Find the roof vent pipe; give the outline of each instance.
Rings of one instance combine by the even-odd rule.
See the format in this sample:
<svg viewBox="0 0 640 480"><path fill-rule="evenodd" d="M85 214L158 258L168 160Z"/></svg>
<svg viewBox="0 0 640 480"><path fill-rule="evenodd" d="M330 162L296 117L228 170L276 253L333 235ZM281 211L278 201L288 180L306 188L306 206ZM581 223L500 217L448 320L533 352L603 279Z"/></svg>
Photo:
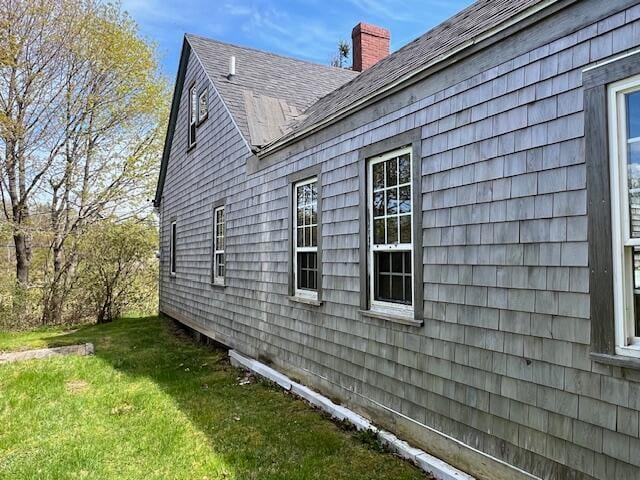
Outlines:
<svg viewBox="0 0 640 480"><path fill-rule="evenodd" d="M232 77L236 75L236 58L235 56L231 56L229 62L229 67L228 78L230 81Z"/></svg>

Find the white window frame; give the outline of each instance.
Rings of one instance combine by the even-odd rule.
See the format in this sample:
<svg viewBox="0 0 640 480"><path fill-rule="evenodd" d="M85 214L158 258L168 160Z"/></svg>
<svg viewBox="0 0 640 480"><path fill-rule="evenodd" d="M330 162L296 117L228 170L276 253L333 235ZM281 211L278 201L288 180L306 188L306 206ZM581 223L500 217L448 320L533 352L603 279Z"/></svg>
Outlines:
<svg viewBox="0 0 640 480"><path fill-rule="evenodd" d="M177 265L175 257L177 241L177 224L175 220L170 223L169 255L169 271L171 276L176 276Z"/></svg>
<svg viewBox="0 0 640 480"><path fill-rule="evenodd" d="M212 264L213 268L213 283L217 285L224 285L227 268L227 260L225 252L226 244L226 215L225 206L224 205L215 208L213 212L213 242L212 246L213 252ZM223 249L217 249L218 227L217 216L219 211L223 212L222 234L223 242ZM218 255L220 254L224 255L224 269L225 275L222 276L218 275Z"/></svg>
<svg viewBox="0 0 640 480"><path fill-rule="evenodd" d="M195 83L191 85L188 91L188 148L193 147L196 143L196 129L198 122L198 110L199 96L196 87ZM194 94L195 96L195 106L194 103ZM192 128L193 130L193 139L192 136Z"/></svg>
<svg viewBox="0 0 640 480"><path fill-rule="evenodd" d="M298 233L298 218L297 213L298 209L297 194L297 189L302 186L319 182L316 176L294 183L293 188L293 266L294 296L317 301L318 299L319 282L321 281L318 273L316 280L316 290L302 289L298 288L298 270L297 253L304 252L316 253L316 270L319 274L318 255L318 249L317 245L319 241L320 229L318 224L316 228L317 229L316 246L310 247L297 247ZM316 197L316 209L319 201ZM318 191L317 186L315 191Z"/></svg>
<svg viewBox="0 0 640 480"><path fill-rule="evenodd" d="M634 239L630 237L630 227L627 174L627 150L628 140L637 140L626 138L627 124L625 100L625 94L640 90L640 75L608 85L608 109L610 162L612 237L614 293L614 305L616 354L636 357L640 357L640 337L635 336L632 255L633 247L640 247L640 238Z"/></svg>
<svg viewBox="0 0 640 480"><path fill-rule="evenodd" d="M415 299L414 242L414 213L413 157L411 146L376 156L368 159L367 172L367 196L368 230L368 269L370 310L385 314L408 316L412 315L414 311ZM411 200L411 243L374 245L373 182L373 165L384 162L392 158L409 154L410 174L409 184L411 188L410 196ZM408 249L411 253L412 304L410 305L375 300L375 282L374 251L407 251ZM386 184L386 168L385 170L385 186Z"/></svg>
<svg viewBox="0 0 640 480"><path fill-rule="evenodd" d="M208 88L204 88L198 95L198 99L197 108L198 108L197 115L197 125L199 125L205 121L208 117L208 111L209 107L208 102L209 98L208 97ZM203 97L205 100L206 110L204 116L201 110L202 102Z"/></svg>

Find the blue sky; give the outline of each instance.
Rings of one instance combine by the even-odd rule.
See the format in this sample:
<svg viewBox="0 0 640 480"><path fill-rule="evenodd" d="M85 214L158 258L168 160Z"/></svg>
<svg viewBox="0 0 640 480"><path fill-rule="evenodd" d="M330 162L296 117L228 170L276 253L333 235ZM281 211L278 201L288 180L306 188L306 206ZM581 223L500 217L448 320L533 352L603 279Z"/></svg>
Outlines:
<svg viewBox="0 0 640 480"><path fill-rule="evenodd" d="M325 64L329 63L341 38L350 42L351 28L361 21L383 26L391 30L391 49L395 50L472 3L472 0L259 0L184 0L123 0L123 7L138 23L142 34L158 44L165 73L171 78L175 76L183 34L189 32L231 43L247 46Z"/></svg>

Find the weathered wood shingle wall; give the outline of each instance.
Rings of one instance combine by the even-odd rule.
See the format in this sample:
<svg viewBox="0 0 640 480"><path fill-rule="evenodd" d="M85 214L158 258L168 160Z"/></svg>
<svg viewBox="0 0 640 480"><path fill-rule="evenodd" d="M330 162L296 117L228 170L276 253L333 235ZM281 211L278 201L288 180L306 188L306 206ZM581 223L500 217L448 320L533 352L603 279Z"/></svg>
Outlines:
<svg viewBox="0 0 640 480"><path fill-rule="evenodd" d="M296 154L247 176L245 164L250 154L219 99L211 92L209 119L198 130L198 147L186 154L186 88L182 103L162 203L162 243L161 310L200 327L224 343L275 365L374 414L382 424L397 422L380 404L543 478L640 479L639 433L640 375L589 360L589 302L582 68L640 44L640 7L620 8L634 2L585 0L532 28L433 77L327 131L304 141ZM419 328L362 318L359 314L359 228L358 149L415 127L422 127L424 326ZM317 308L287 301L287 175L319 163L323 172L323 304ZM223 289L210 286L211 205L222 197L227 199L227 287ZM175 218L178 226L177 276L168 277L168 223ZM190 60L185 84L207 82L198 63ZM395 426L420 441L420 427ZM606 10L619 12L600 19Z"/></svg>

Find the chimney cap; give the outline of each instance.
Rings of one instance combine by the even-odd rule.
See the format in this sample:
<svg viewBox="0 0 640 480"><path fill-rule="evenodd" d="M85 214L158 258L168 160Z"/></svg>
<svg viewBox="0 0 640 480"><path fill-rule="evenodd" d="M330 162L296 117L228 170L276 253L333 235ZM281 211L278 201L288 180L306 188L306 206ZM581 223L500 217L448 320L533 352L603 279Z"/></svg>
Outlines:
<svg viewBox="0 0 640 480"><path fill-rule="evenodd" d="M379 26L363 22L359 22L352 30L352 37L358 34L364 33L386 39L390 39L391 34L389 30Z"/></svg>

